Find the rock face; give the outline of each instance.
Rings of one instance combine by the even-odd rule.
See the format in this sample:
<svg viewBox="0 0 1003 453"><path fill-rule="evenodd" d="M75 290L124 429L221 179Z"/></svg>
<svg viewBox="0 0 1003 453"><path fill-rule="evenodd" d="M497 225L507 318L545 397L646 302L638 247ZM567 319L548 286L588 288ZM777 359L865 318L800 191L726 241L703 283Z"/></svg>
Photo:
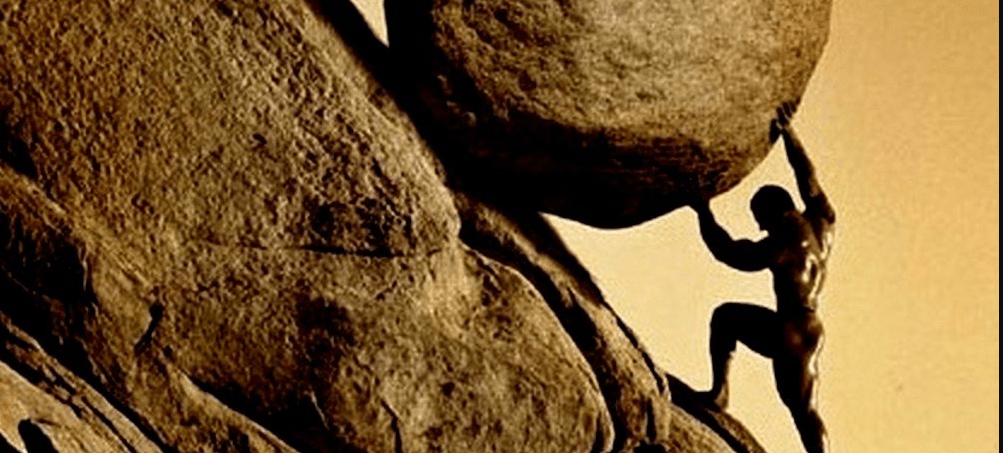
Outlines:
<svg viewBox="0 0 1003 453"><path fill-rule="evenodd" d="M247 3L195 1L120 3L40 1L2 3L0 102L6 113L5 161L0 170L0 216L4 296L0 308L54 357L104 395L164 451L271 451L394 452L406 444L409 451L568 451L568 445L608 447L611 420L591 369L538 293L521 276L467 248L459 239L459 218L433 158L391 101L374 93L372 81L332 29L301 1Z"/></svg>
<svg viewBox="0 0 1003 453"><path fill-rule="evenodd" d="M595 226L616 227L632 225L670 211L695 196L709 197L732 187L762 159L770 148L769 125L779 104L798 101L827 40L830 0L733 0L729 1L621 0L387 0L387 12L391 50L420 93L416 102L455 146L450 158L469 172L478 172L482 191L515 204L531 206Z"/></svg>
<svg viewBox="0 0 1003 453"><path fill-rule="evenodd" d="M671 404L667 381L629 330L604 301L587 274L536 213L500 211L446 185L443 169L410 121L315 5L301 0L258 2L215 0L143 2L0 1L0 315L0 407L0 450L27 453L111 451L136 452L603 452L731 452L722 439Z"/></svg>
<svg viewBox="0 0 1003 453"><path fill-rule="evenodd" d="M8 316L0 315L0 407L5 408L0 413L0 452L7 453L19 452L38 453L57 451L84 451L124 453L152 453L162 451L121 413L81 379L43 351L34 340L12 324Z"/></svg>
<svg viewBox="0 0 1003 453"><path fill-rule="evenodd" d="M669 388L660 371L632 332L607 305L588 273L566 248L556 233L540 214L535 212L509 213L466 196L458 197L463 225L461 236L465 242L490 257L519 271L537 288L592 367L613 420L616 437L613 444L614 451L633 451L639 448L664 447L672 432Z"/></svg>

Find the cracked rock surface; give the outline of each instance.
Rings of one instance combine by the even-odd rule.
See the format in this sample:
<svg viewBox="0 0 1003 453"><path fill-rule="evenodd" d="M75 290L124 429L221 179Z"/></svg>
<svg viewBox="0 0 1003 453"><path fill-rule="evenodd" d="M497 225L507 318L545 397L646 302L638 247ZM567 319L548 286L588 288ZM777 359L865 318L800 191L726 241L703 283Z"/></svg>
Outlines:
<svg viewBox="0 0 1003 453"><path fill-rule="evenodd" d="M0 337L0 407L0 452L478 452L733 451L718 435L671 404L667 380L556 237L532 215L487 211L445 184L444 170L409 120L315 5L301 0L247 1L72 2L0 0Z"/></svg>
<svg viewBox="0 0 1003 453"><path fill-rule="evenodd" d="M451 158L489 182L480 188L492 196L600 227L621 227L637 224L675 209L694 196L709 197L727 190L748 174L770 149L769 125L781 103L799 101L826 41L829 27L830 0L387 0L390 49L421 94L416 101L455 145Z"/></svg>

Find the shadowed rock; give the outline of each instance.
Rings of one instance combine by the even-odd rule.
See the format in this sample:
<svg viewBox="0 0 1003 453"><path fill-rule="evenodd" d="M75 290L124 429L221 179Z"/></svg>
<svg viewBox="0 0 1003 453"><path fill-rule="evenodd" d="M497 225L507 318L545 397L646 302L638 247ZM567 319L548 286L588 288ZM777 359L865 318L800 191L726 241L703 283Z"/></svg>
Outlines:
<svg viewBox="0 0 1003 453"><path fill-rule="evenodd" d="M431 117L440 134L453 144L446 163L477 175L467 182L485 195L514 205L529 206L603 228L633 225L665 213L685 203L692 196L710 197L733 186L765 156L770 146L768 127L778 105L800 99L828 35L829 0L735 0L731 1L619 0L386 0L390 46L403 78L413 81L418 93L414 104Z"/></svg>
<svg viewBox="0 0 1003 453"><path fill-rule="evenodd" d="M703 424L707 428L713 431L737 453L765 453L765 451L743 425L731 416L715 407L708 406L707 401L681 380L671 375L666 375L672 394L673 403L681 408Z"/></svg>
<svg viewBox="0 0 1003 453"><path fill-rule="evenodd" d="M630 451L648 445L661 445L670 437L671 405L668 386L659 370L634 334L608 305L588 273L564 245L554 230L538 212L506 212L467 196L458 196L458 205L463 223L461 237L468 245L520 272L538 289L593 369L613 420L615 431L613 451Z"/></svg>
<svg viewBox="0 0 1003 453"><path fill-rule="evenodd" d="M31 453L58 453L51 440L47 434L42 429L39 425L26 418L18 424L18 430L28 452Z"/></svg>
<svg viewBox="0 0 1003 453"><path fill-rule="evenodd" d="M74 453L84 451L118 453L153 453L162 451L116 408L84 381L43 351L35 341L22 330L14 326L6 315L0 314L0 407L5 408L0 413L0 453L39 453L57 451L61 453ZM12 444L20 441L22 451Z"/></svg>

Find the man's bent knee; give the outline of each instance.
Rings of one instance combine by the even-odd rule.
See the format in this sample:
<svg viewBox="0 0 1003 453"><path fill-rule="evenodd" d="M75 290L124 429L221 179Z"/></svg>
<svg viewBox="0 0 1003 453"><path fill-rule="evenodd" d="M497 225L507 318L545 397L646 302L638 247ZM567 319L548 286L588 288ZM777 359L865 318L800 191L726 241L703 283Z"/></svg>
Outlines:
<svg viewBox="0 0 1003 453"><path fill-rule="evenodd" d="M710 326L711 333L710 338L710 345L711 353L715 355L726 355L732 353L736 348L737 339L735 335L735 327L736 318L734 315L736 303L726 303L717 307L712 314Z"/></svg>
<svg viewBox="0 0 1003 453"><path fill-rule="evenodd" d="M735 330L737 323L741 322L740 312L744 309L743 304L729 302L722 304L715 308L712 315L710 325L712 334L716 332L730 332Z"/></svg>

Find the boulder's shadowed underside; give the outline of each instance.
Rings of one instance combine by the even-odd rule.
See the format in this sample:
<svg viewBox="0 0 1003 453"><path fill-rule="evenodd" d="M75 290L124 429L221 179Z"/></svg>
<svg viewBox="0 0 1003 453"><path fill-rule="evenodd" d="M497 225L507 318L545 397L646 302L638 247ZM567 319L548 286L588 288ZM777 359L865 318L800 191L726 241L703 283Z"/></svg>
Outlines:
<svg viewBox="0 0 1003 453"><path fill-rule="evenodd" d="M799 100L828 39L830 0L521 0L386 0L390 47L401 72L413 83L422 114L430 117L452 146L447 157L466 172L478 174L469 182L488 196L520 206L529 206L598 227L628 227L671 211L696 197L708 198L734 186L766 155L771 145L768 128L778 106Z"/></svg>

